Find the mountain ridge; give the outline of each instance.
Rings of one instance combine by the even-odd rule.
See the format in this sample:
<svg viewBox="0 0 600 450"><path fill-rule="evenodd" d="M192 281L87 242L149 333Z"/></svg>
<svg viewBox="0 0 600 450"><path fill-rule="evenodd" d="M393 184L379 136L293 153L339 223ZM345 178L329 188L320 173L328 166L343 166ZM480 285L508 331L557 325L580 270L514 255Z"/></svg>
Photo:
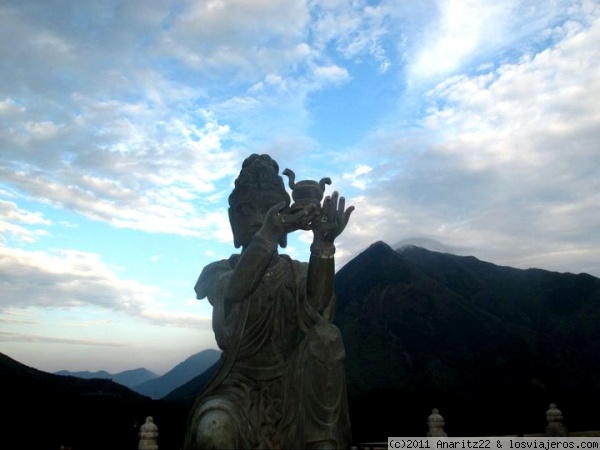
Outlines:
<svg viewBox="0 0 600 450"><path fill-rule="evenodd" d="M178 409L165 404L158 404L149 398L141 395L109 379L88 379L47 373L20 363L5 354L0 353L0 395L3 400L3 407L8 413L3 416L3 438L8 442L21 442L24 448L78 448L96 450L113 447L114 442L119 442L123 448L136 448L138 440L137 429L131 425L142 422L147 415L152 414L159 420L165 419L164 430L168 434L177 429L177 424L172 425L165 421L180 417L185 421L185 416ZM100 423L103 430L99 433L94 431L92 440L89 429L95 429ZM164 441L171 444L171 439L167 436Z"/></svg>
<svg viewBox="0 0 600 450"><path fill-rule="evenodd" d="M105 379L114 381L140 394L156 400L166 396L171 392L181 387L197 376L203 373L219 360L221 350L205 349L190 356L176 365L161 377L145 368L128 370L113 374L104 370L96 371L80 371L74 372L63 370L53 373L57 375L74 377L84 379Z"/></svg>
<svg viewBox="0 0 600 450"><path fill-rule="evenodd" d="M372 440L403 424L404 428L393 435L424 435L423 422L418 423L414 417L427 417L433 407L438 407L452 427L451 416L461 417L452 432L456 435L469 435L474 432L490 435L543 431L543 418L549 402L555 402L570 412L570 417L577 426L586 427L597 414L587 402L587 390L599 388L600 364L596 363L597 343L589 341L596 339L600 323L597 311L600 299L600 280L588 275L561 274L537 269L515 269L481 261L476 258L436 252L413 246L398 252L382 241L373 244L347 264L336 275L336 291L338 299L336 322L342 333L347 352L346 365L347 382L353 422L362 423L362 429L357 431L358 440ZM402 411L392 420L380 411L383 404L394 401L413 413ZM578 301L563 297L564 293L579 294ZM520 406L511 410L511 402Z"/></svg>
<svg viewBox="0 0 600 450"><path fill-rule="evenodd" d="M71 376L87 379L99 378L108 379L132 389L136 386L148 381L160 377L156 373L144 368L139 368L135 369L127 370L113 374L103 370L91 372L92 371L75 371L61 370L53 373L53 374Z"/></svg>
<svg viewBox="0 0 600 450"><path fill-rule="evenodd" d="M395 250L380 240L370 246L345 265L336 275L337 314L335 322L342 333L346 350L346 378L354 442L385 440L385 436L424 436L427 431L426 418L437 407L446 420L446 431L452 436L474 436L543 433L549 403L556 403L563 412L566 425L573 431L594 430L600 422L600 358L600 280L590 275L552 272L541 269L517 269L481 261L476 258L409 247ZM25 435L33 417L50 415L49 424L42 427L42 432L54 436L52 443L58 445L57 436L76 436L72 442L83 442L87 423L109 423L115 433L123 433L128 420L153 415L161 430L173 439L184 433L187 411L218 365L216 360L206 370L163 395L161 400L151 400L109 380L85 380L46 373L24 366L0 353L0 396L20 392L20 402L7 404L15 412L8 422L11 430ZM114 417L103 417L99 411L107 405L118 412ZM122 434L121 439L135 442L135 436ZM43 379L47 374L57 378L49 384ZM83 392L79 391L81 383L88 383Z"/></svg>
<svg viewBox="0 0 600 450"><path fill-rule="evenodd" d="M163 375L132 387L137 392L155 399L162 398L204 372L218 360L221 354L221 350L210 349L206 349L190 356Z"/></svg>

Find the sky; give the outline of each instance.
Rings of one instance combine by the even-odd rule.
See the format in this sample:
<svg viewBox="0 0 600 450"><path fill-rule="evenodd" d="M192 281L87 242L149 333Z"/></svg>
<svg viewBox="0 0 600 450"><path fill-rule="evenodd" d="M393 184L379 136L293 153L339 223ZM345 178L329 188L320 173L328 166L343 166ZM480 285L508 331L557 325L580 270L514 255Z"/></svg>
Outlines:
<svg viewBox="0 0 600 450"><path fill-rule="evenodd" d="M296 173L297 180L331 178L326 194L338 191L356 208L344 233L337 239L337 269L379 239L395 247L410 243L517 268L600 274L600 2L588 0L320 0L27 0L0 1L0 352L39 370L106 370L112 373L143 367L161 375L197 351L217 347L211 328L211 308L206 300L196 300L193 287L203 266L235 253L227 213L227 198L244 159L252 153L266 153ZM311 234L303 231L292 235L285 251L298 260L308 260Z"/></svg>

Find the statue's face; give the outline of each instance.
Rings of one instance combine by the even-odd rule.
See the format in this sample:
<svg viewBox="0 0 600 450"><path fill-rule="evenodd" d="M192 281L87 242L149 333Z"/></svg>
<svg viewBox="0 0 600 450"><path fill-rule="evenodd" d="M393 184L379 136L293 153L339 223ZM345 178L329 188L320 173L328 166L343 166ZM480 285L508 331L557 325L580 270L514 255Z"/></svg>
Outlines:
<svg viewBox="0 0 600 450"><path fill-rule="evenodd" d="M262 226L269 210L274 206L282 201L287 199L279 193L271 191L255 190L250 190L244 192L237 197L236 203L229 208L229 216L234 238L234 243L236 247L247 247L250 243L254 235Z"/></svg>

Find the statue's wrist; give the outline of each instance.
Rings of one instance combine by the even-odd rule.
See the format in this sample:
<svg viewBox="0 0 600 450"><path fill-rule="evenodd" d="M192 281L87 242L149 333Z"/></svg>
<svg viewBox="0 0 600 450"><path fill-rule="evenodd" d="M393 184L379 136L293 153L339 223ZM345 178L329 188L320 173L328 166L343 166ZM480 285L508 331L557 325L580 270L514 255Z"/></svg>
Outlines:
<svg viewBox="0 0 600 450"><path fill-rule="evenodd" d="M313 242L310 248L311 254L316 257L323 259L330 259L334 258L335 251L336 249L334 243L320 242Z"/></svg>
<svg viewBox="0 0 600 450"><path fill-rule="evenodd" d="M253 242L259 245L269 251L274 251L277 249L279 240L274 236L268 234L261 230L254 234Z"/></svg>

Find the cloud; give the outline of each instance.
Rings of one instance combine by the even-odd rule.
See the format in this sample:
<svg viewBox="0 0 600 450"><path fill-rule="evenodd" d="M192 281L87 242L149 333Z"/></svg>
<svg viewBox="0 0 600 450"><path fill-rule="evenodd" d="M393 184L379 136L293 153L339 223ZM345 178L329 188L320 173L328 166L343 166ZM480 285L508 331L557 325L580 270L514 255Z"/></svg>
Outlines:
<svg viewBox="0 0 600 450"><path fill-rule="evenodd" d="M59 344L78 345L89 346L112 347L122 347L126 345L115 342L81 339L60 338L60 337L43 336L31 334L25 334L10 332L6 332L0 331L0 342L11 343L42 344Z"/></svg>
<svg viewBox="0 0 600 450"><path fill-rule="evenodd" d="M0 281L3 293L1 301L2 307L25 308L36 306L52 308L72 308L86 306L100 307L135 315L140 315L147 303L160 292L158 288L144 285L131 280L120 279L113 270L102 262L99 255L72 250L58 251L53 254L39 251L34 252L4 247L0 247Z"/></svg>
<svg viewBox="0 0 600 450"><path fill-rule="evenodd" d="M335 32L320 25L310 32L309 11L320 6L298 2L259 1L185 2L105 2L98 4L46 2L35 7L8 2L0 6L2 53L0 68L6 81L0 88L0 110L5 126L0 136L0 180L23 195L117 226L141 230L221 239L222 231L206 218L213 197L236 174L241 150L260 142L260 126L264 128L263 135L276 140L299 125L308 123L304 101L309 92L345 82L351 77L347 69L326 55L327 42L337 42L338 51L351 59L367 53L379 61L384 11L361 3L348 7L339 4L321 17L326 22L335 17L344 17ZM254 130L254 140L243 133L246 128ZM231 93L222 95L224 79ZM353 38L342 38L351 27ZM237 76L226 76L233 69ZM317 30L320 37L310 37Z"/></svg>
<svg viewBox="0 0 600 450"><path fill-rule="evenodd" d="M326 2L310 2L313 19L311 26L314 37L313 45L317 51L322 52L329 47L333 47L342 59L354 61L373 60L379 67L380 72L385 72L391 67L391 58L386 49L384 43L390 32L390 20L398 6L387 2L381 2L377 5L361 1L328 1Z"/></svg>
<svg viewBox="0 0 600 450"><path fill-rule="evenodd" d="M328 65L330 66L317 67L314 69L315 81L318 83L331 83L335 84L344 82L350 79L347 70L336 65Z"/></svg>
<svg viewBox="0 0 600 450"><path fill-rule="evenodd" d="M205 331L206 330L210 330L212 325L212 317L202 317L197 315L176 313L172 313L161 311L151 310L147 310L142 313L142 317L149 322L155 325L160 326L186 328Z"/></svg>
<svg viewBox="0 0 600 450"><path fill-rule="evenodd" d="M309 17L305 2L298 0L291 0L284 3L276 1L264 0L249 2L241 0L203 2L183 1L178 11L172 11L164 26L165 30L156 44L158 51L165 55L169 55L195 70L200 71L205 75L218 74L226 71L234 78L245 77L260 78L262 74L276 72L287 66L299 62L295 59L298 54L292 50L302 42Z"/></svg>
<svg viewBox="0 0 600 450"><path fill-rule="evenodd" d="M33 308L58 309L86 309L97 308L121 313L158 326L193 328L205 328L210 319L196 315L166 311L161 309L157 299L162 295L159 287L145 285L133 280L124 279L118 276L117 269L104 263L98 254L71 250L63 250L52 253L8 248L0 246L0 284L3 294L0 300L0 309L5 312ZM12 319L13 324L24 322Z"/></svg>
<svg viewBox="0 0 600 450"><path fill-rule="evenodd" d="M585 7L569 1L559 0L555 2L533 3L522 0L508 0L501 2L489 0L437 0L430 10L437 11L424 26L422 31L413 35L418 37L409 43L409 82L418 83L431 78L438 80L445 76L461 71L478 61L485 64L499 57L508 60L523 53L535 53L541 44L560 37L552 34L552 28L565 21L567 17L586 17ZM575 11L579 7L581 11Z"/></svg>
<svg viewBox="0 0 600 450"><path fill-rule="evenodd" d="M348 201L357 207L345 235L345 243L358 250L379 239L392 243L411 236L423 236L472 252L479 257L507 265L587 272L600 276L596 255L600 249L600 217L596 205L600 203L600 155L597 150L600 134L600 115L596 106L600 100L600 74L597 69L600 53L596 44L600 38L600 19L581 22L568 21L554 33L564 36L556 45L532 55L525 55L516 63L501 65L495 70L475 76L459 75L445 81L429 92L431 106L422 120L420 129L411 130L407 136L398 136L392 129L380 130L364 146L382 151L377 165L366 152L358 150L354 163L370 165L374 170L365 175L366 190Z"/></svg>
<svg viewBox="0 0 600 450"><path fill-rule="evenodd" d="M9 201L5 201L0 198L0 244L6 244L8 236L12 236L19 242L36 242L40 237L49 234L46 230L35 228L31 228L33 227L52 224L52 222L44 217L41 213L27 211L18 207L16 203Z"/></svg>
<svg viewBox="0 0 600 450"><path fill-rule="evenodd" d="M175 81L168 72L150 68L149 64L157 55L150 44L161 29L159 24L170 15L170 2L127 2L104 2L100 5L74 3L69 7L49 1L33 7L5 2L0 8L2 55L0 66L5 81L0 88L0 112L3 122L3 131L0 135L0 180L24 196L38 199L118 226L157 232L200 235L206 223L201 220L206 206L203 195L218 190L217 183L233 174L238 158L235 151L229 151L222 145L229 137L229 127L218 122L198 101L206 94L198 86Z"/></svg>
<svg viewBox="0 0 600 450"><path fill-rule="evenodd" d="M505 1L501 7L492 5L488 2L482 2L458 0L449 0L439 3L440 10L439 23L431 27L434 38L429 40L412 65L413 76L417 78L424 75L428 75L451 72L459 67L465 58L469 56L479 45L485 25L493 17L497 18L498 12L507 5Z"/></svg>
<svg viewBox="0 0 600 450"><path fill-rule="evenodd" d="M91 218L108 222L117 226L176 234L199 235L209 224L199 219L200 215L191 204L198 196L216 190L215 183L235 173L236 153L223 151L222 140L226 138L229 128L218 124L209 114L198 110L196 118L192 115L175 118L162 117L163 111L156 111L149 107L114 101L104 105L79 96L78 102L85 112L69 122L51 127L46 124L38 125L24 117L12 119L12 134L6 135L2 144L6 150L1 157L0 178L25 194L80 213ZM105 111L109 108L119 113L106 116Z"/></svg>
<svg viewBox="0 0 600 450"><path fill-rule="evenodd" d="M342 177L343 180L350 181L351 185L363 191L366 187L366 181L364 180L364 176L369 174L373 170L370 166L366 165L358 165L352 173L344 173Z"/></svg>
<svg viewBox="0 0 600 450"><path fill-rule="evenodd" d="M0 139L0 180L25 199L36 199L119 227L196 236L229 243L230 233L226 213L210 213L213 204L223 200L248 148L302 160L320 146L304 135L311 125L309 93L352 82L357 66L370 63L383 72L398 68L398 81L407 69L410 82L417 74L437 86L427 94L430 106L421 122L408 129L392 116L358 148L358 157L337 156L336 162L351 163L336 178L348 184L348 203L358 206L348 231L358 238L349 245L357 249L379 233L400 240L400 234L431 237L455 246L466 240L475 248L511 246L509 236L517 229L558 245L559 253L576 254L583 245L576 236L593 235L597 161L594 143L598 140L597 7L593 2L460 2L341 1L195 1L63 2L49 0L43 3L3 2L0 8L0 69L4 75L0 91L0 115L4 123ZM14 214L1 222L4 234L23 241L37 239L49 224L23 222L26 207L17 200L7 206ZM359 164L373 169L367 173L351 173ZM448 72L457 75L439 83ZM409 87L406 96L418 95Z"/></svg>
<svg viewBox="0 0 600 450"><path fill-rule="evenodd" d="M457 248L450 247L442 243L430 238L424 237L410 237L404 239L397 243L391 244L394 249L400 250L406 247L416 246L437 252L457 254L461 254L461 249Z"/></svg>

